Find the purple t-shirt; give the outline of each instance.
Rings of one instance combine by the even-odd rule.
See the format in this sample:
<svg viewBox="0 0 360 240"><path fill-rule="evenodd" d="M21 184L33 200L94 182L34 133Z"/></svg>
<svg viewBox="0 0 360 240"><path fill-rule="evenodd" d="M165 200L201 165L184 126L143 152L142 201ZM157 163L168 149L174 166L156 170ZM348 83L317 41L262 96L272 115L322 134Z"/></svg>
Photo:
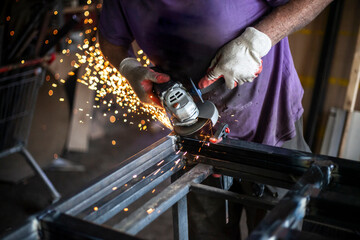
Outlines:
<svg viewBox="0 0 360 240"><path fill-rule="evenodd" d="M218 50L225 44L240 35L247 27L255 24L275 7L284 4L287 0L224 0L220 1L208 0L158 0L154 1L142 0L104 0L99 27L101 34L114 45L129 46L134 38L153 63L163 71L178 80L184 79L183 85L188 85L190 76L194 81L199 81L206 73L208 66ZM229 137L272 145L281 146L283 142L295 136L294 122L299 119L303 112L301 101L303 94L303 90L294 66L287 37L273 47L267 55L263 57L263 69L259 76L251 83L246 83L232 90L226 89L225 84L202 97L215 103L220 113L219 121L228 123L231 131Z"/></svg>

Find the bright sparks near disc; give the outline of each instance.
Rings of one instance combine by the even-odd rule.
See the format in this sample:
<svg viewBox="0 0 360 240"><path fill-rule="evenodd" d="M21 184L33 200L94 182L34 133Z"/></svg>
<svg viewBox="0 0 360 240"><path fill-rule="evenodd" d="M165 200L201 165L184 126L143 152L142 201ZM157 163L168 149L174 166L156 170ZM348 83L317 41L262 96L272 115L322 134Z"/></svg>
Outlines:
<svg viewBox="0 0 360 240"><path fill-rule="evenodd" d="M117 69L112 67L110 63L104 58L100 51L98 42L94 46L89 46L89 42L85 41L82 47L78 46L81 51L82 49L82 54L76 53L78 62L74 64L74 68L79 68L81 64L87 64L84 75L78 81L88 86L88 87L96 92L96 96L95 100L100 101L107 95L112 94L115 100L115 102L106 103L108 107L115 103L127 110L127 114L134 114L144 116L148 115L152 119L160 121L166 128L172 129L170 121L166 114L165 110L163 108L142 104L125 78L121 76ZM146 123L150 121L150 119L146 119L137 124L140 130L147 130Z"/></svg>

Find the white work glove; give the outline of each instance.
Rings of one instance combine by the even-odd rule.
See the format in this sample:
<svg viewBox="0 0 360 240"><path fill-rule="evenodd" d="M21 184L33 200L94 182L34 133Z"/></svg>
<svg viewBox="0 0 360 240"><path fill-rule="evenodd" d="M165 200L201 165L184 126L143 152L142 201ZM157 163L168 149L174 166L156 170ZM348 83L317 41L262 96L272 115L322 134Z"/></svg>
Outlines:
<svg viewBox="0 0 360 240"><path fill-rule="evenodd" d="M267 54L271 48L272 44L271 40L267 35L252 27L248 27L241 35L225 45L218 51L209 68L206 76L199 81L199 87L204 88L210 85L222 77L224 77L227 88L232 89L237 86L237 84L241 85L247 82L252 82L262 70L262 62L261 58Z"/></svg>
<svg viewBox="0 0 360 240"><path fill-rule="evenodd" d="M126 78L141 102L149 104L156 104L161 106L160 100L153 92L153 83L164 83L169 81L170 77L166 74L156 72L151 69L147 67L143 67L140 62L139 62L134 58L125 58L120 64L119 70L121 75Z"/></svg>

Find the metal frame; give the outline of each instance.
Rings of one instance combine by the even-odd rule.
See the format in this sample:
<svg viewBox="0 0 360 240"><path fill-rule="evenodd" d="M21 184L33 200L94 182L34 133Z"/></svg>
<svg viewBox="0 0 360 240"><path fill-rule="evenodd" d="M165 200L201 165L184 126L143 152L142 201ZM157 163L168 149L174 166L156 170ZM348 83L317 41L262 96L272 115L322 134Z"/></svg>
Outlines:
<svg viewBox="0 0 360 240"><path fill-rule="evenodd" d="M51 193L54 202L58 200L61 196L52 183L43 171L30 152L26 148L36 103L40 86L42 85L45 77L45 71L39 64L46 58L32 61L24 66L18 66L14 69L12 65L1 68L0 85L0 159L9 155L16 153L21 153L34 172L41 178Z"/></svg>
<svg viewBox="0 0 360 240"><path fill-rule="evenodd" d="M311 233L298 231L294 227L300 221L311 221L318 224L325 224L354 236L360 225L360 220L356 218L360 213L360 189L357 185L360 179L360 163L352 161L284 149L241 141L225 139L217 145L191 138L181 138L169 135L127 160L110 173L74 196L53 205L45 211L30 218L23 227L6 236L4 239L93 239L97 237L101 239L137 239L135 235L172 206L175 239L188 239L187 208L187 194L191 191L244 204L271 210L270 212L250 235L248 239L266 239L276 236L280 238L299 239L310 237L314 239L320 239L324 237ZM247 179L262 183L284 187L291 190L279 201L240 194L201 184L213 172ZM128 216L110 225L110 219L169 177L173 178L172 183ZM192 169L183 172L183 167ZM352 215L348 214L350 208Z"/></svg>

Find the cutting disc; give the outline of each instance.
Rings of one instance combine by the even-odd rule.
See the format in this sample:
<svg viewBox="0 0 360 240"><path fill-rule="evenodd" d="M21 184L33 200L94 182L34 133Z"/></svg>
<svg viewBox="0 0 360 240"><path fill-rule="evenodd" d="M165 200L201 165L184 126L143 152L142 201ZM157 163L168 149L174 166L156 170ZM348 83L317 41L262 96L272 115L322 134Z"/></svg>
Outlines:
<svg viewBox="0 0 360 240"><path fill-rule="evenodd" d="M215 125L218 119L218 112L216 107L213 103L209 101L206 101L203 103L200 102L196 104L199 110L199 114L198 121L195 123L189 126L174 126L174 129L175 133L181 136L187 136L192 134L198 131L204 127L207 123L212 122L213 127Z"/></svg>
<svg viewBox="0 0 360 240"><path fill-rule="evenodd" d="M197 122L194 124L190 126L175 126L174 129L175 133L181 136L187 136L192 134L198 131L204 127L208 121L210 121L209 119L199 118Z"/></svg>

